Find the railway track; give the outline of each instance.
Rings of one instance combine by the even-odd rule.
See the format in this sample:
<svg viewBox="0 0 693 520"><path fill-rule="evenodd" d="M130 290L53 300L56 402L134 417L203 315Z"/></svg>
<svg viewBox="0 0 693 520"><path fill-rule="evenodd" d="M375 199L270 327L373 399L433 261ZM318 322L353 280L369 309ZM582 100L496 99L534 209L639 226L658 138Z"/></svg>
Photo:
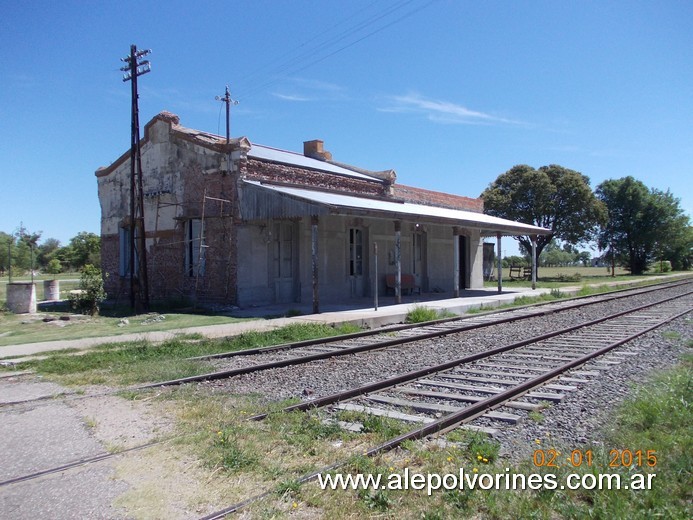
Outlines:
<svg viewBox="0 0 693 520"><path fill-rule="evenodd" d="M481 417L510 422L518 420L513 414L518 411L534 410L544 400L560 401L572 387L598 375L599 371L624 358L601 359L599 365L575 371L579 367L609 353L618 346L691 311L691 291L685 285L673 287L679 294L606 317L577 324L570 327L450 361L446 364L433 366L289 407L284 410L308 410L327 406L336 419L345 411L382 415L419 425L406 434L368 450L367 454L371 456L393 448L406 440L419 438L456 427ZM1 482L1 487L97 462L122 453L99 456ZM261 494L204 518L221 518L265 496ZM561 311L553 305L523 309L533 315L549 316ZM312 480L320 473L334 469L342 464L337 464L299 478L300 482ZM440 324L436 323L423 326L427 335ZM452 334L447 327L442 332L439 328L435 337ZM266 418L264 414L250 418L256 420ZM490 316L481 316L485 321L490 322ZM635 294L651 294L650 290ZM473 327L484 326L475 321ZM131 451L150 447L140 446Z"/></svg>
<svg viewBox="0 0 693 520"><path fill-rule="evenodd" d="M583 297L575 300L560 301L474 316L450 318L422 324L409 324L324 339L306 341L261 348L190 358L196 360L228 360L229 368L195 376L143 385L137 388L145 389L224 379L268 370L305 364L328 359L395 348L406 348L420 342L501 325L506 325L534 318L549 320L558 314L606 303L638 297L650 297L663 290L686 290L692 282L683 282L621 291L604 295Z"/></svg>
<svg viewBox="0 0 693 520"><path fill-rule="evenodd" d="M685 280L633 289L625 289L603 295L589 296L564 301L536 304L523 307L491 312L475 316L448 318L422 324L407 324L327 338L303 341L267 347L195 357L189 360L227 360L240 366L195 376L136 386L127 390L142 390L207 381L212 381L279 368L305 364L326 359L393 348L404 348L417 342L499 325L516 323L526 319L548 317L563 312L638 296L647 296L662 290L683 289L692 282ZM118 394L121 389L92 394L83 394L76 392L48 395L30 399L0 403L0 409L5 410L41 402L50 403L56 399L69 400L79 400ZM256 362L252 360L268 358L272 360Z"/></svg>
<svg viewBox="0 0 693 520"><path fill-rule="evenodd" d="M344 411L388 417L420 425L405 433L364 451L364 455L371 457L393 449L406 441L419 439L467 424L480 417L515 423L520 418L511 411L536 409L541 401L561 402L567 392L574 390L574 384L587 383L586 377L598 377L599 373L626 360L630 353L614 353L615 349L690 312L693 305L692 292L687 292L633 309L511 344L399 376L285 408L281 412L308 411L327 406L336 421ZM269 496L273 492L267 491L206 516L200 520L214 520L222 518ZM300 477L296 482L303 483L316 479L318 475L333 471L347 464L346 460ZM269 414L260 414L249 420L263 420Z"/></svg>

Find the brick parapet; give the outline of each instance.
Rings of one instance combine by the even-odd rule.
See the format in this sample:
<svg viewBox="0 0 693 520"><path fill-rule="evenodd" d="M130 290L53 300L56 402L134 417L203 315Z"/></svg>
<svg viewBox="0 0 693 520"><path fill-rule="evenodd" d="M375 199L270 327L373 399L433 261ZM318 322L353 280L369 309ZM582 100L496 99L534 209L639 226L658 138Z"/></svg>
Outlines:
<svg viewBox="0 0 693 520"><path fill-rule="evenodd" d="M384 183L362 180L332 173L307 169L278 163L274 163L252 159L248 159L241 171L247 179L273 183L288 184L303 186L307 188L351 193L357 195L382 196L386 195L386 187Z"/></svg>

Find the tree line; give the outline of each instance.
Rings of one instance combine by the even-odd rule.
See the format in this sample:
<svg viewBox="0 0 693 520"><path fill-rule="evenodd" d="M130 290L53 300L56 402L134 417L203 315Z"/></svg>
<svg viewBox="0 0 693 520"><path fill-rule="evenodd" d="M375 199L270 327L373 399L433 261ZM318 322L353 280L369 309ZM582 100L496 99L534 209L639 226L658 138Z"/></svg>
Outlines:
<svg viewBox="0 0 693 520"><path fill-rule="evenodd" d="M591 242L597 245L605 261L625 268L633 274L641 274L649 270L653 263L668 261L674 270L687 270L691 268L693 241L693 231L689 217L680 206L680 202L671 192L648 188L645 184L631 176L604 181L593 191L588 177L579 172L557 165L543 166L537 169L527 165L517 165L499 176L481 195L484 202L484 213L549 229L551 234L536 236L536 261L545 249L557 258L561 257L561 249L556 242L563 244L563 252L573 252L575 246ZM530 236L516 237L528 258L531 251Z"/></svg>
<svg viewBox="0 0 693 520"><path fill-rule="evenodd" d="M42 232L30 232L21 224L18 229L11 233L0 231L0 274L8 274L11 265L13 274L19 275L33 270L51 274L80 271L87 265L92 265L100 267L100 235L83 231L72 237L67 245L61 245L60 241L54 238L47 238L41 241Z"/></svg>

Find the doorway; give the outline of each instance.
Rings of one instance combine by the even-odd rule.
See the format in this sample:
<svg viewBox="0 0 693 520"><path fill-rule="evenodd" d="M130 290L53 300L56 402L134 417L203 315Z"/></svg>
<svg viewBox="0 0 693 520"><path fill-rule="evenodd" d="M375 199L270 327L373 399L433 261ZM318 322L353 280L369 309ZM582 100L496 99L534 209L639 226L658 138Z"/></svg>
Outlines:
<svg viewBox="0 0 693 520"><path fill-rule="evenodd" d="M467 288L467 282L466 284L467 276L467 237L463 235L459 235L458 243L459 273L459 289L463 290Z"/></svg>
<svg viewBox="0 0 693 520"><path fill-rule="evenodd" d="M362 228L349 228L348 269L351 284L351 297L364 297L364 233Z"/></svg>
<svg viewBox="0 0 693 520"><path fill-rule="evenodd" d="M296 279L295 274L297 263L297 235L294 223L289 221L274 222L273 228L271 277L274 283L275 297L275 303L290 303L296 301Z"/></svg>

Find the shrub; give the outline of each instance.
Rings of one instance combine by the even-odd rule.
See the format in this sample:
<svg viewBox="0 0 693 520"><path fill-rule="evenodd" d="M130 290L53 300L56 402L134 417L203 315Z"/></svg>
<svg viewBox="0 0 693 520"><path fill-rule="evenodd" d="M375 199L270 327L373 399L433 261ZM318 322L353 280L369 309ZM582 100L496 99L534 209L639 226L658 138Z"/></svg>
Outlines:
<svg viewBox="0 0 693 520"><path fill-rule="evenodd" d="M577 272L571 275L560 273L557 276L557 281L562 282L579 282L583 279L581 274Z"/></svg>
<svg viewBox="0 0 693 520"><path fill-rule="evenodd" d="M671 262L667 260L668 261L654 262L650 267L650 271L657 273L662 273L671 272L672 268Z"/></svg>
<svg viewBox="0 0 693 520"><path fill-rule="evenodd" d="M411 310L407 314L405 320L406 323L420 323L435 320L439 318L439 313L434 309L423 306L419 306L417 305Z"/></svg>
<svg viewBox="0 0 693 520"><path fill-rule="evenodd" d="M98 315L101 303L105 300L107 296L104 287L104 281L101 270L88 263L82 270L80 279L79 290L70 293L70 300L73 308L81 312L86 313L92 316Z"/></svg>

